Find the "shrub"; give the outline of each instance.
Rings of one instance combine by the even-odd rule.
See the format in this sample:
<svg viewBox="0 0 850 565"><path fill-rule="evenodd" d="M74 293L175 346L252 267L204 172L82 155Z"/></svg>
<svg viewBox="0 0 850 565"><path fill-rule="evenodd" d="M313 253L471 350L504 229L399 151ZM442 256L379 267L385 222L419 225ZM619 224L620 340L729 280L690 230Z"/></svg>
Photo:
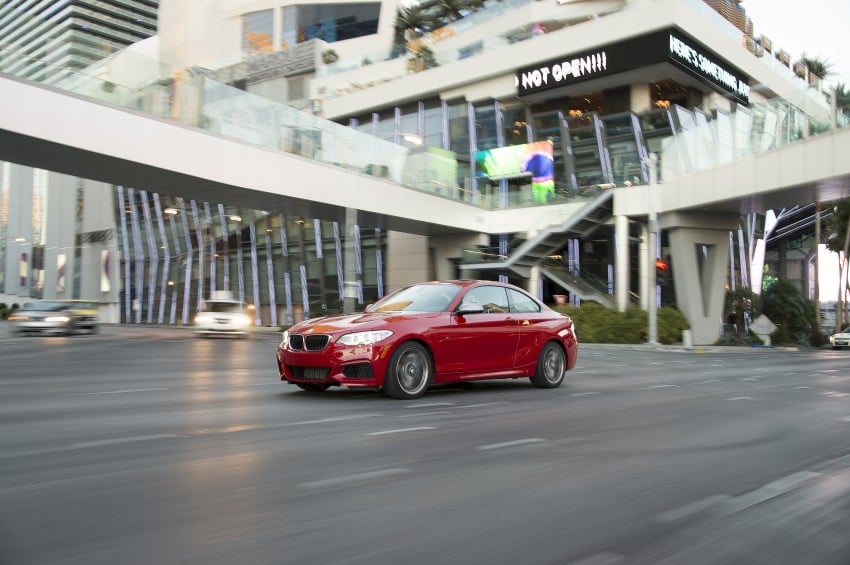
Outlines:
<svg viewBox="0 0 850 565"><path fill-rule="evenodd" d="M565 313L571 316L576 326L576 334L580 342L589 343L646 343L648 338L648 316L646 312L636 307L629 307L623 313L590 301L579 307L568 305L552 307L557 311ZM681 342L682 331L689 327L681 312L671 306L659 309L657 319L658 339L661 344L673 344Z"/></svg>

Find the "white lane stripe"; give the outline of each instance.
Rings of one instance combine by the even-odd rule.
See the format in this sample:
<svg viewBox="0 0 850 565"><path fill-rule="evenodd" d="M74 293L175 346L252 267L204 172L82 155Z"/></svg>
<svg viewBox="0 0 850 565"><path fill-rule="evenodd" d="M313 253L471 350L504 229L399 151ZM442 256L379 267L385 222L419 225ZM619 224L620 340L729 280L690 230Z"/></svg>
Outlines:
<svg viewBox="0 0 850 565"><path fill-rule="evenodd" d="M710 379L702 381L702 384L706 384L720 382L722 381L719 379Z"/></svg>
<svg viewBox="0 0 850 565"><path fill-rule="evenodd" d="M471 404L463 405L454 407L455 409L476 408L494 406L498 405L511 404L511 402L505 401L497 401L499 402L494 402Z"/></svg>
<svg viewBox="0 0 850 565"><path fill-rule="evenodd" d="M453 413L446 411L432 411L428 412L419 412L411 414L406 414L398 416L398 418L403 419L407 419L427 416L450 415Z"/></svg>
<svg viewBox="0 0 850 565"><path fill-rule="evenodd" d="M482 445L476 447L477 450L485 451L504 448L513 447L524 445L542 443L546 441L544 438L527 438L518 440Z"/></svg>
<svg viewBox="0 0 850 565"><path fill-rule="evenodd" d="M850 416L846 416L848 417L843 417L838 420L845 422L850 422Z"/></svg>
<svg viewBox="0 0 850 565"><path fill-rule="evenodd" d="M184 435L172 434L158 434L154 435L129 437L75 443L70 446L71 449L81 449L122 444L161 439L177 438L182 437L189 437Z"/></svg>
<svg viewBox="0 0 850 565"><path fill-rule="evenodd" d="M454 403L448 402L436 402L434 403L425 403L406 405L405 408L428 408L435 407L454 406Z"/></svg>
<svg viewBox="0 0 850 565"><path fill-rule="evenodd" d="M809 386L798 386L794 387L794 390L800 390L809 389L813 389L813 387Z"/></svg>
<svg viewBox="0 0 850 565"><path fill-rule="evenodd" d="M733 397L726 399L731 401L742 400L752 400L753 398L754 397L746 396L740 396L736 397Z"/></svg>
<svg viewBox="0 0 850 565"><path fill-rule="evenodd" d="M710 510L731 499L726 495L715 495L675 509L660 514L656 518L659 522L667 524L688 518L696 514Z"/></svg>
<svg viewBox="0 0 850 565"><path fill-rule="evenodd" d="M619 565L625 562L625 558L621 555L609 552L602 552L600 553L594 554L569 563L568 565Z"/></svg>
<svg viewBox="0 0 850 565"><path fill-rule="evenodd" d="M377 417L381 414L373 413L368 414L334 417L313 420L299 421L280 424L278 425L266 426L266 428L274 428L295 426L331 423L375 417Z"/></svg>
<svg viewBox="0 0 850 565"><path fill-rule="evenodd" d="M599 392L584 392L582 393L573 393L568 395L568 397L580 397L591 396L600 395L603 393Z"/></svg>
<svg viewBox="0 0 850 565"><path fill-rule="evenodd" d="M803 483L820 476L820 473L803 471L779 479L750 492L730 500L722 512L726 516L739 512L789 492L797 488Z"/></svg>
<svg viewBox="0 0 850 565"><path fill-rule="evenodd" d="M663 384L661 385L654 385L646 387L645 387L641 390L650 390L668 388L679 388L680 386L681 385L669 384Z"/></svg>
<svg viewBox="0 0 850 565"><path fill-rule="evenodd" d="M314 481L307 482L299 484L300 487L310 489L326 488L357 483L362 483L387 477L411 473L412 471L406 468L389 468L335 477Z"/></svg>
<svg viewBox="0 0 850 565"><path fill-rule="evenodd" d="M421 426L423 427L404 428L400 429L387 430L376 432L372 432L365 435L372 436L378 436L401 433L420 431L434 430L438 428L431 426Z"/></svg>
<svg viewBox="0 0 850 565"><path fill-rule="evenodd" d="M96 395L119 394L131 393L144 392L163 391L170 390L167 388L150 388L146 389L128 389L124 390L108 391L88 393L80 393L74 394L79 396L86 395Z"/></svg>

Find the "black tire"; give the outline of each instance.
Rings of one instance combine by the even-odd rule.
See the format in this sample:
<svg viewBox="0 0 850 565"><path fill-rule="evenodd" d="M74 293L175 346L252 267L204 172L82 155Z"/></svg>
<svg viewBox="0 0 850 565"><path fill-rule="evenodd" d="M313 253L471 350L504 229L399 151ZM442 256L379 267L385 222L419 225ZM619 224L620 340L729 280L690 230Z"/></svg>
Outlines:
<svg viewBox="0 0 850 565"><path fill-rule="evenodd" d="M325 390L330 387L330 384L324 383L295 383L298 387L305 391L310 392L321 392Z"/></svg>
<svg viewBox="0 0 850 565"><path fill-rule="evenodd" d="M405 342L398 347L392 356L388 365L383 388L386 395L392 398L406 400L418 398L423 395L433 380L433 364L428 350L417 342Z"/></svg>
<svg viewBox="0 0 850 565"><path fill-rule="evenodd" d="M557 388L563 381L566 369L566 356L564 351L561 346L553 342L548 342L542 349L537 365L536 374L530 379L532 384L538 388Z"/></svg>

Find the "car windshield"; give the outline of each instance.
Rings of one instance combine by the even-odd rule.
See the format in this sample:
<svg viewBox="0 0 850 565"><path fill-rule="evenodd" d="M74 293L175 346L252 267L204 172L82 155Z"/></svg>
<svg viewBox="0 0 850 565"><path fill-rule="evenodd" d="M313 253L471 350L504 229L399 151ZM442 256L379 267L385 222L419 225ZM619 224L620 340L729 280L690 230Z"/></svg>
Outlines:
<svg viewBox="0 0 850 565"><path fill-rule="evenodd" d="M237 313L242 311L241 304L237 303L227 302L207 302L205 306L205 310L209 312L222 313Z"/></svg>
<svg viewBox="0 0 850 565"><path fill-rule="evenodd" d="M36 311L41 311L50 312L61 311L70 307L67 303L52 301L41 301L43 302L32 303L25 306L25 310Z"/></svg>
<svg viewBox="0 0 850 565"><path fill-rule="evenodd" d="M367 312L385 312L404 311L427 312L441 312L446 311L461 289L458 285L447 283L434 283L415 285L401 289L367 308Z"/></svg>

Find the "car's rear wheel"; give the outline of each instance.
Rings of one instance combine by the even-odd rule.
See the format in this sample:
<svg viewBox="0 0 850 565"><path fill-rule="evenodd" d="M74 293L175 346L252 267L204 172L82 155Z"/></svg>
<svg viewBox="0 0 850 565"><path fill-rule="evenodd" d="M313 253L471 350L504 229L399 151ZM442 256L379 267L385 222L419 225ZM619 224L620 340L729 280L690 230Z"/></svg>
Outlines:
<svg viewBox="0 0 850 565"><path fill-rule="evenodd" d="M557 344L553 342L548 342L542 349L537 365L536 373L530 380L535 387L542 388L554 388L559 386L563 381L566 368L566 356L563 349Z"/></svg>
<svg viewBox="0 0 850 565"><path fill-rule="evenodd" d="M433 379L433 366L430 355L426 348L417 342L407 342L400 345L392 356L388 366L384 384L384 391L387 396L398 399L414 399L423 395Z"/></svg>
<svg viewBox="0 0 850 565"><path fill-rule="evenodd" d="M311 392L321 392L325 390L330 387L330 384L324 383L295 383L298 387L306 391Z"/></svg>

